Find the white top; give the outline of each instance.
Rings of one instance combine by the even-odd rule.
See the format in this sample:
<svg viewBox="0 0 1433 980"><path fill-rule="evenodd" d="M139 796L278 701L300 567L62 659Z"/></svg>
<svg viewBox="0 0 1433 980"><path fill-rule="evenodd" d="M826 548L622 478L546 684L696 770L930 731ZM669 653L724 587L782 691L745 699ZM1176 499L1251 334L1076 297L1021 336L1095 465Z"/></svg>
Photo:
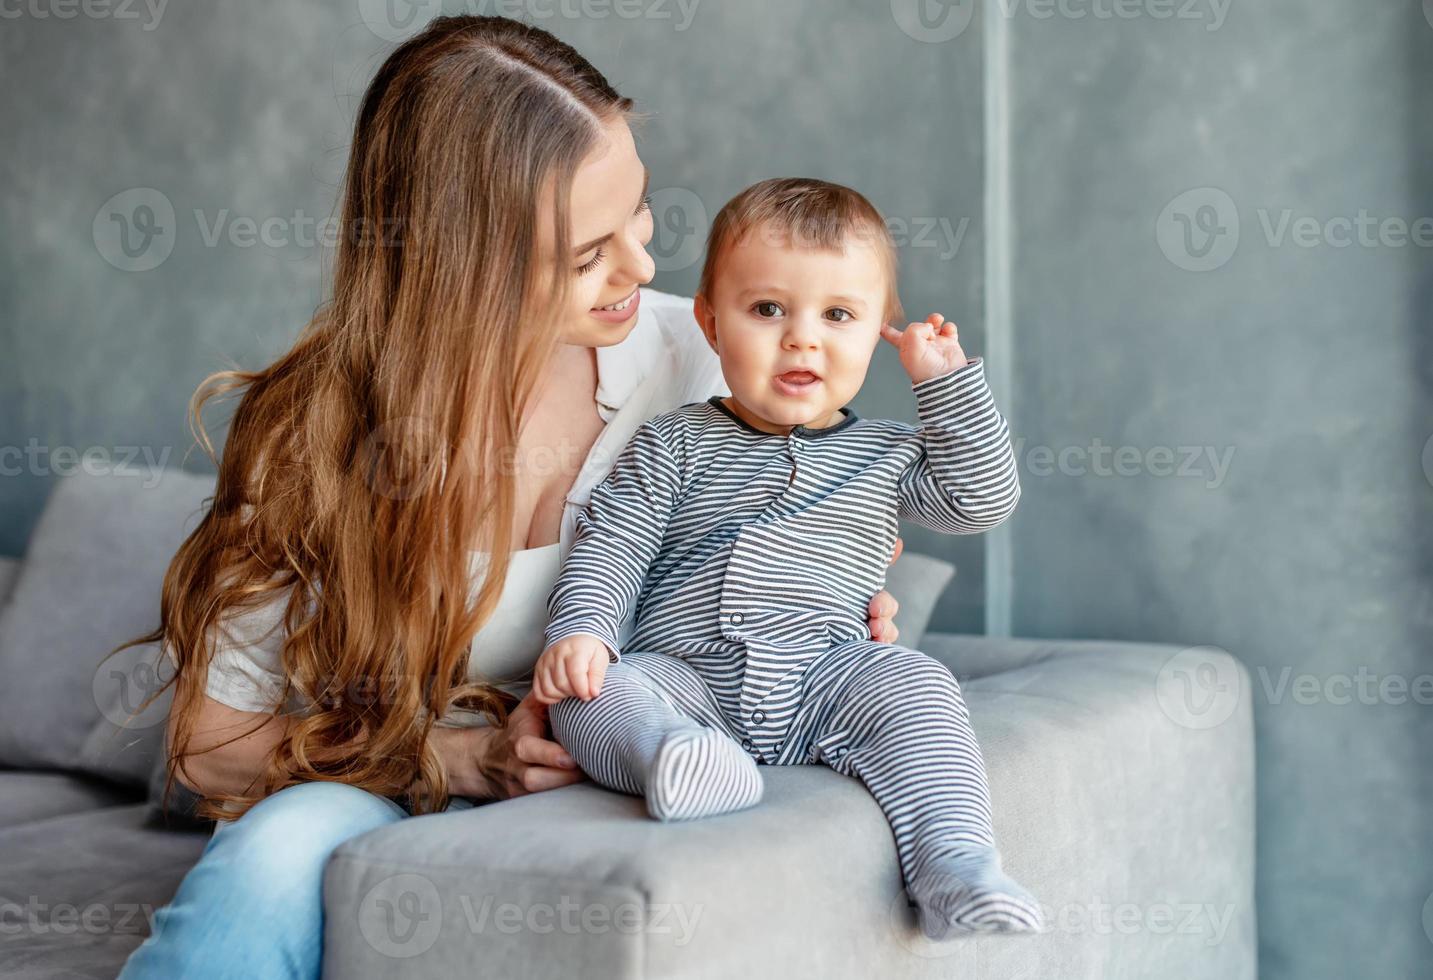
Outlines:
<svg viewBox="0 0 1433 980"><path fill-rule="evenodd" d="M543 633L548 621L546 602L575 536L577 515L642 422L654 416L715 395L730 395L717 360L695 322L690 299L643 288L637 323L621 344L596 349L598 412L605 424L566 498L558 543L514 552L508 577L494 614L472 641L468 678L493 683L520 697L528 692L531 670L543 648ZM242 711L267 712L277 703L283 684L280 658L282 613L288 597L280 594L262 607L225 618L206 682L207 696ZM480 713L445 716L446 723L464 725L485 723ZM474 551L475 590L487 555ZM302 713L307 704L294 692L287 708ZM632 622L623 624L622 637L631 636Z"/></svg>

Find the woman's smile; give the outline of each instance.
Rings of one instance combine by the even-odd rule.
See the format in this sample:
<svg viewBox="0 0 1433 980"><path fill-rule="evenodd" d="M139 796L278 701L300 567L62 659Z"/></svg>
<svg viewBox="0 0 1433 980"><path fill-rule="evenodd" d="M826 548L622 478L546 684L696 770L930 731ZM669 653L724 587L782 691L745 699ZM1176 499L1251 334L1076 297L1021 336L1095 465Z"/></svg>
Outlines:
<svg viewBox="0 0 1433 980"><path fill-rule="evenodd" d="M640 305L640 288L634 287L632 293L617 303L602 307L594 307L589 313L594 317L605 322L617 324L624 323L635 315Z"/></svg>

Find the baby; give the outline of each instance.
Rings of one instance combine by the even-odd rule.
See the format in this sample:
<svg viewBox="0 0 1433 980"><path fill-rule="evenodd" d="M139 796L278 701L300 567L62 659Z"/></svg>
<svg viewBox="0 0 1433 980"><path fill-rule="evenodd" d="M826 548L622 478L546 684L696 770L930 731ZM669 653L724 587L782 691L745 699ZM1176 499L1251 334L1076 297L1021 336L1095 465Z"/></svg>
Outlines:
<svg viewBox="0 0 1433 980"><path fill-rule="evenodd" d="M823 764L864 782L892 826L903 876L926 936L1042 930L1042 914L1033 896L1003 873L994 840L985 770L959 686L945 665L918 651L870 640L867 601L882 587L901 518L949 534L982 532L1008 518L1021 494L1006 423L994 404L980 358L966 359L954 324L937 315L899 331L894 246L880 214L856 191L814 179L759 182L726 204L713 223L694 313L733 394L685 406L644 423L592 495L548 604L551 618L533 680L533 695L548 705L554 736L593 780L612 789L644 797L651 816L664 822L726 813L758 804L764 784L758 765ZM911 380L921 425L858 418L846 405L861 387L880 338L894 345ZM618 631L633 611L636 629L622 650Z"/></svg>

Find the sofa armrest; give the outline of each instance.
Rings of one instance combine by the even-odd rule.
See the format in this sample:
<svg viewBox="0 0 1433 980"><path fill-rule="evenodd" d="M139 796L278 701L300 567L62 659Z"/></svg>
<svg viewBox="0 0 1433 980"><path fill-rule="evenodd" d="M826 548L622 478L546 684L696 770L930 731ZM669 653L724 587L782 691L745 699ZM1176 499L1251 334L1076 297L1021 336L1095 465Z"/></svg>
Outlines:
<svg viewBox="0 0 1433 980"><path fill-rule="evenodd" d="M689 823L661 824L647 818L641 801L587 784L398 823L344 844L326 873L325 977L359 978L382 976L756 978L773 976L1227 978L1254 977L1253 834L1254 786L1252 724L1248 697L1218 726L1195 730L1173 721L1156 696L1156 679L1177 649L1136 643L1047 644L1050 656L962 684L985 758L1004 864L1045 906L1049 927L1043 935L928 942L918 932L903 893L893 840L883 815L860 783L821 766L765 768L767 797L753 809ZM1248 681L1244 669L1225 654L1220 668Z"/></svg>

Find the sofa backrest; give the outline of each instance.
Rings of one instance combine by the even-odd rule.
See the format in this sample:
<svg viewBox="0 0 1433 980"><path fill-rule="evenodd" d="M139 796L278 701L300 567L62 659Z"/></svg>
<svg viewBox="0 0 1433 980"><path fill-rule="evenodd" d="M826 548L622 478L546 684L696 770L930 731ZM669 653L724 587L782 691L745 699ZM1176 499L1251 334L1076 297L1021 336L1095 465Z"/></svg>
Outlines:
<svg viewBox="0 0 1433 980"><path fill-rule="evenodd" d="M144 700L135 696L154 686L153 672L140 663L145 652L134 648L102 664L103 659L117 644L157 627L162 579L176 549L202 516L214 484L214 477L167 469L161 473L93 475L79 471L58 480L36 526L6 602L0 612L0 766L88 771L143 786L167 709L146 711L127 732L104 741L95 732L114 733L126 719L124 707Z"/></svg>

